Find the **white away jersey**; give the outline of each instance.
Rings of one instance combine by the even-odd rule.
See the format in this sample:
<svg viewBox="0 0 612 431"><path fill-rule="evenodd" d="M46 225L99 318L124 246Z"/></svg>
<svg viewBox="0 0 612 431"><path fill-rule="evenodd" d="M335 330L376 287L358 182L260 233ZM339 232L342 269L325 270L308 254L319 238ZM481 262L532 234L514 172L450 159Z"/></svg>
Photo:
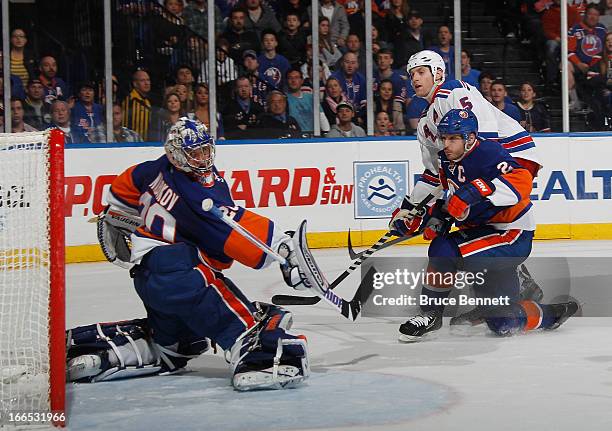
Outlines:
<svg viewBox="0 0 612 431"><path fill-rule="evenodd" d="M421 146L422 160L426 170L421 179L414 187L411 198L411 202L419 202L434 188L439 185L435 178L439 170L438 161L438 152L444 148L437 140L437 125L444 115L452 109L467 109L472 110L478 119L479 129L479 136L497 141L515 158L520 162L526 161L527 167L534 175L541 165L536 152L535 143L527 131L516 121L498 109L485 99L478 89L462 81L456 80L448 80L435 89L432 102L419 121L417 129L417 136Z"/></svg>

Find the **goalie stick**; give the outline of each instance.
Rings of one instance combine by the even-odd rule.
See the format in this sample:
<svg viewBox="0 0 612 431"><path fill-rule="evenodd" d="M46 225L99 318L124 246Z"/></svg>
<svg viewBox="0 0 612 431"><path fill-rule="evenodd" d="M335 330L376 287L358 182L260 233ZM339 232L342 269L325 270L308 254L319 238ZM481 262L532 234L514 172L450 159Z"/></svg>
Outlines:
<svg viewBox="0 0 612 431"><path fill-rule="evenodd" d="M366 250L360 253L355 253L356 258L349 267L330 284L329 290L333 289L338 285L360 266L366 260L373 254L379 250L420 235L423 231L418 231L411 235L399 237L391 241L386 245L387 241L393 236L390 232L385 233L376 243ZM276 305L312 305L316 304L320 301L320 297L309 297L281 294L272 296L272 302ZM442 186L438 186L434 191L426 196L413 210L415 214L421 211L430 201L436 197ZM360 296L359 290L362 286L360 285L352 301L359 300ZM349 245L350 243L350 232L349 234Z"/></svg>
<svg viewBox="0 0 612 431"><path fill-rule="evenodd" d="M287 265L287 260L226 214L219 208L214 205L212 199L205 199L202 203L202 209L210 213L239 233L250 242L282 265ZM361 309L361 303L358 291L352 301L348 301L332 292L331 289L327 289L326 293L315 298L322 299L346 318L353 321L356 319ZM306 222L302 221L297 234L301 234L305 227Z"/></svg>

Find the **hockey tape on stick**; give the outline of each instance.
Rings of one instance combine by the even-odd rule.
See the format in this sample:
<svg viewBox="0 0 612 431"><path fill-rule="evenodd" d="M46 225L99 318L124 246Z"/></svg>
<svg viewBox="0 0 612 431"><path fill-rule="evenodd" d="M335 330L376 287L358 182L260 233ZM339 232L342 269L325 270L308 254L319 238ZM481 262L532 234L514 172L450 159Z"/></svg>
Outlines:
<svg viewBox="0 0 612 431"><path fill-rule="evenodd" d="M393 236L390 232L387 232L374 244L366 250L360 253L353 253L357 257L348 268L331 283L328 291L335 288L339 284L358 268L366 260L373 254L384 247L385 243ZM272 302L277 305L312 305L316 304L320 301L320 297L307 297L291 295L276 295L272 297ZM442 189L442 186L438 186L434 191L426 196L412 211L416 214L420 212L429 202L437 196ZM390 242L389 246L412 238L422 234L421 230L411 235L399 237ZM359 300L359 295L356 294L352 301ZM350 235L349 237L349 245L350 243Z"/></svg>
<svg viewBox="0 0 612 431"><path fill-rule="evenodd" d="M282 265L287 265L286 259L281 256L258 238L226 214L220 209L214 205L213 199L205 199L202 203L203 210L210 213L245 237L250 242L255 246L276 260ZM352 305L352 301L348 301L337 295L329 289L324 295L317 296L318 302L322 299L332 307L337 310L346 318L354 321L359 313L360 309L360 305L359 298L353 299L357 302Z"/></svg>

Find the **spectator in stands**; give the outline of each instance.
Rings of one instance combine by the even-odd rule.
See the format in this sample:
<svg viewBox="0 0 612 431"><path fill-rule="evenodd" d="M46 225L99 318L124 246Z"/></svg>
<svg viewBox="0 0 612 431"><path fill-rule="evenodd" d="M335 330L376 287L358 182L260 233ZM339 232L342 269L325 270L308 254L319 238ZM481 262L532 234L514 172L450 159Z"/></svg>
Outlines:
<svg viewBox="0 0 612 431"><path fill-rule="evenodd" d="M357 34L360 40L364 41L366 36L365 31L365 0L357 0L357 9L350 15L347 11L350 30L349 33ZM385 24L383 18L375 12L376 4L372 0L372 21L373 31L372 36L373 42L377 41L379 36L378 34L374 35L374 28L379 29L385 29ZM351 3L355 3L353 0Z"/></svg>
<svg viewBox="0 0 612 431"><path fill-rule="evenodd" d="M286 79L286 74L291 67L288 60L283 56L277 53L278 42L277 37L275 32L271 30L264 30L262 33L262 37L263 53L258 57L259 67L259 75L277 89L281 89L285 87Z"/></svg>
<svg viewBox="0 0 612 431"><path fill-rule="evenodd" d="M410 83L406 75L392 69L393 62L394 60L392 51L386 49L382 49L375 56L377 68L374 72L374 80L375 82L374 91L377 91L379 83L383 80L389 80L393 86L393 97L404 106L409 102L410 97L414 95L414 92Z"/></svg>
<svg viewBox="0 0 612 431"><path fill-rule="evenodd" d="M439 26L437 35L438 41L438 45L432 45L429 49L439 54L444 60L446 68L446 72L445 74L446 80L452 80L455 76L454 65L455 59L454 46L451 45L452 39L452 34L448 26L444 25Z"/></svg>
<svg viewBox="0 0 612 431"><path fill-rule="evenodd" d="M337 63L343 55L336 44L331 41L330 24L329 18L321 17L319 21L319 53L321 61L327 65L331 69L335 69Z"/></svg>
<svg viewBox="0 0 612 431"><path fill-rule="evenodd" d="M342 48L346 43L346 39L349 33L349 28L350 28L346 12L343 6L337 3L333 0L320 0L319 11L319 18L324 17L328 18L330 22L330 34L331 42ZM308 8L308 14L311 15L311 5Z"/></svg>
<svg viewBox="0 0 612 431"><path fill-rule="evenodd" d="M593 123L597 129L608 130L612 129L612 31L606 34L603 59L598 63L590 68L587 84L589 89L592 93L591 97L590 106L593 111Z"/></svg>
<svg viewBox="0 0 612 431"><path fill-rule="evenodd" d="M337 107L341 102L350 103L342 90L339 80L332 76L327 79L325 86L325 94L321 103L323 111L327 118L330 125L336 124L337 118Z"/></svg>
<svg viewBox="0 0 612 431"><path fill-rule="evenodd" d="M40 74L39 79L43 84L45 88L45 103L51 103L54 99L67 100L70 94L68 85L61 78L57 77L57 63L54 57L50 56L45 56L41 58L39 65Z"/></svg>
<svg viewBox="0 0 612 431"><path fill-rule="evenodd" d="M11 74L10 76L11 96L16 98L25 99L26 95L25 91L20 78L15 75ZM3 92L3 71L2 62L3 60L2 51L0 51L0 79L2 83L0 90L0 96ZM0 103L2 103L2 100L0 100Z"/></svg>
<svg viewBox="0 0 612 431"><path fill-rule="evenodd" d="M521 121L521 115L519 109L513 104L508 102L506 98L507 96L507 91L505 85L500 81L494 81L491 86L491 96L492 100L491 103L500 110L515 120L519 122Z"/></svg>
<svg viewBox="0 0 612 431"><path fill-rule="evenodd" d="M266 105L267 96L270 91L274 89L274 87L260 76L259 71L259 64L256 53L251 50L243 52L243 64L246 75L250 79L252 86L252 94L253 100L265 109Z"/></svg>
<svg viewBox="0 0 612 431"><path fill-rule="evenodd" d="M393 136L397 135L396 129L395 131L394 125L390 120L388 113L384 111L381 111L376 114L375 118L374 127L374 136Z"/></svg>
<svg viewBox="0 0 612 431"><path fill-rule="evenodd" d="M230 102L226 105L223 113L223 117L224 128L228 137L240 137L240 133L234 133L249 131L256 129L264 112L263 108L259 104L254 102L252 98L252 87L249 78L245 76L241 76L235 82L234 96Z"/></svg>
<svg viewBox="0 0 612 431"><path fill-rule="evenodd" d="M430 38L423 30L423 20L418 11L414 10L408 14L407 26L404 27L397 39L388 39L389 42L394 44L394 52L397 66L402 68L406 66L409 58L414 54L424 49L429 45Z"/></svg>
<svg viewBox="0 0 612 431"><path fill-rule="evenodd" d="M380 29L385 28L381 26L377 26L373 24L372 27L372 35L373 55L377 54L380 49L390 49L393 53L393 45L385 41L380 38ZM364 40L366 39L361 39Z"/></svg>
<svg viewBox="0 0 612 431"><path fill-rule="evenodd" d="M585 14L582 22L574 26L570 29L568 38L569 64L569 73L568 73L570 93L570 110L577 110L581 109L581 104L576 86L585 82L590 67L598 63L601 59L605 40L606 30L599 22L600 13L597 5L589 4L586 8Z"/></svg>
<svg viewBox="0 0 612 431"><path fill-rule="evenodd" d="M604 26L605 26L608 32L612 31L612 0L606 0L605 5L605 7L601 16L600 17L599 22Z"/></svg>
<svg viewBox="0 0 612 431"><path fill-rule="evenodd" d="M164 7L174 15L179 18L183 18L184 4L183 0L164 0Z"/></svg>
<svg viewBox="0 0 612 431"><path fill-rule="evenodd" d="M198 120L210 129L210 110L209 89L207 84L203 83L198 83L196 87L195 100L196 104L194 113L187 114L189 118ZM216 118L216 139L224 139L224 129L221 114L217 111Z"/></svg>
<svg viewBox="0 0 612 431"><path fill-rule="evenodd" d="M36 63L26 46L28 41L25 31L20 28L16 28L11 32L10 41L10 73L20 79L22 88L26 86L30 78L35 76L34 72Z"/></svg>
<svg viewBox="0 0 612 431"><path fill-rule="evenodd" d="M24 122L24 103L22 99L11 98L11 121L12 127L11 129L12 133L16 133L29 132L37 131L37 129L30 125Z"/></svg>
<svg viewBox="0 0 612 431"><path fill-rule="evenodd" d="M118 103L113 103L112 110L112 119L113 135L112 142L142 142L142 138L134 131L122 126L123 113L121 105ZM106 130L104 126L102 126L95 129L94 133L91 136L92 142L101 143L107 142L106 134Z"/></svg>
<svg viewBox="0 0 612 431"><path fill-rule="evenodd" d="M366 57L365 48L362 44L357 34L349 34L346 40L345 48L344 49L344 53L350 52L355 54L358 58L359 66L358 70L364 77L366 73L365 64L366 66ZM334 69L337 70L341 68L342 59L339 59Z"/></svg>
<svg viewBox="0 0 612 431"><path fill-rule="evenodd" d="M293 137L299 137L301 130L299 124L295 119L287 113L287 102L286 97L282 92L274 90L267 96L267 106L268 110L262 117L259 128L265 130L268 137L272 138Z"/></svg>
<svg viewBox="0 0 612 431"><path fill-rule="evenodd" d="M342 102L337 105L337 117L336 124L331 125L330 131L327 135L327 137L343 137L347 138L352 137L365 137L366 135L365 131L359 126L353 123L353 119L355 116L355 112L352 104L347 102Z"/></svg>
<svg viewBox="0 0 612 431"><path fill-rule="evenodd" d="M302 73L299 69L292 69L287 73L288 91L287 99L288 107L288 112L298 123L302 132L314 132L313 103L314 105L312 90L309 92L303 92L304 79ZM328 120L319 105L320 119L320 129L323 133L329 131L330 127Z"/></svg>
<svg viewBox="0 0 612 431"><path fill-rule="evenodd" d="M307 62L300 67L300 69L306 82L308 82L311 87L314 85L311 78L313 67L312 68L313 54L312 45L309 41L306 46L306 54ZM320 86L322 89L325 85L325 83L331 74L329 66L324 62L322 57L320 55L319 62L319 72Z"/></svg>
<svg viewBox="0 0 612 431"><path fill-rule="evenodd" d="M401 41L404 42L404 34L410 18L409 14L411 10L407 0L390 0L390 8L385 17L384 29L385 29L384 39L394 44ZM400 49L400 45L395 48ZM422 45L420 50L423 49Z"/></svg>
<svg viewBox="0 0 612 431"><path fill-rule="evenodd" d="M546 69L546 82L549 87L558 82L560 57L561 37L561 19L560 0L553 0L547 9L541 14L541 23L546 41L545 57ZM580 22L580 16L576 7L568 4L567 9L567 19L568 29Z"/></svg>
<svg viewBox="0 0 612 431"><path fill-rule="evenodd" d="M70 120L70 109L67 102L56 99L51 103L51 123L49 128L58 128L64 132L65 138L65 143L91 143L88 137L83 134L79 128L72 127Z"/></svg>
<svg viewBox="0 0 612 431"><path fill-rule="evenodd" d="M172 91L166 94L163 101L162 108L155 111L154 120L151 129L151 133L156 141L164 142L167 136L167 134L172 125L176 123L180 117L184 115L182 110L181 103L179 96L176 92Z"/></svg>
<svg viewBox="0 0 612 431"><path fill-rule="evenodd" d="M296 13L289 13L285 18L285 29L279 33L279 50L280 54L287 58L292 67L298 67L306 61L306 53L307 35L302 29L299 15Z"/></svg>
<svg viewBox="0 0 612 431"><path fill-rule="evenodd" d="M71 110L71 123L72 127L80 129L80 133L86 136L91 140L90 136L94 130L104 124L104 110L102 106L94 102L95 84L91 82L84 82L79 87L78 99L74 104Z"/></svg>
<svg viewBox="0 0 612 431"><path fill-rule="evenodd" d="M394 97L394 90L392 81L388 79L383 79L378 86L378 96L376 96L374 100L375 104L374 109L374 113L386 112L393 125L393 129L397 132L401 134L405 133L405 127L403 119L403 103Z"/></svg>
<svg viewBox="0 0 612 431"><path fill-rule="evenodd" d="M467 50L463 49L461 52L461 64L462 76L461 80L479 89L480 89L479 81L479 77L481 73L480 70L472 69L471 64L471 54Z"/></svg>
<svg viewBox="0 0 612 431"><path fill-rule="evenodd" d="M419 97L414 96L411 100L407 108L405 117L407 121L403 122L407 125L407 133L413 133L417 130L418 123L424 111L428 108L429 104L426 99Z"/></svg>
<svg viewBox="0 0 612 431"><path fill-rule="evenodd" d="M175 73L175 84L183 84L189 88L193 86L195 79L194 74L192 70L188 65L182 64L177 67Z"/></svg>
<svg viewBox="0 0 612 431"><path fill-rule="evenodd" d="M208 36L208 19L207 0L191 0L182 13L182 17L186 26L201 37L207 40ZM214 9L215 25L215 33L218 34L222 31L223 21L223 16L219 7L215 5Z"/></svg>
<svg viewBox="0 0 612 431"><path fill-rule="evenodd" d="M490 102L492 101L491 96L491 86L495 79L493 75L487 72L481 72L481 73L478 79L479 87L480 91L485 98Z"/></svg>
<svg viewBox="0 0 612 431"><path fill-rule="evenodd" d="M550 132L550 115L545 104L536 100L536 90L534 85L528 81L521 84L520 91L520 95L519 99L516 103L519 109L521 117L520 124L529 132Z"/></svg>
<svg viewBox="0 0 612 431"><path fill-rule="evenodd" d="M216 47L216 80L219 90L218 95L222 97L227 97L230 93L223 89L238 77L237 69L234 61L228 54L230 48L229 43L226 39L221 38L217 40ZM199 82L203 82L206 83L210 81L208 77L208 59L206 55L201 65L202 77Z"/></svg>
<svg viewBox="0 0 612 431"><path fill-rule="evenodd" d="M50 105L44 102L44 88L39 79L33 79L29 81L27 88L27 97L24 104L24 122L38 130L42 130L46 129L51 120Z"/></svg>
<svg viewBox="0 0 612 431"><path fill-rule="evenodd" d="M362 112L366 104L366 82L364 76L358 72L359 66L358 56L351 52L347 52L342 56L341 70L337 71L332 74L339 82L343 92L346 96L348 100L357 111L357 118L361 117L360 113Z"/></svg>
<svg viewBox="0 0 612 431"><path fill-rule="evenodd" d="M272 30L276 33L281 30L281 26L275 16L273 11L267 7L263 7L261 0L245 0L245 3L247 10L245 25L245 29L255 31L260 38L263 39L263 31L268 29Z"/></svg>
<svg viewBox="0 0 612 431"><path fill-rule="evenodd" d="M312 3L307 0L288 0L280 2L280 13L277 15L280 17L285 17L291 14L297 15L304 29L310 27L310 16L308 12L308 6Z"/></svg>
<svg viewBox="0 0 612 431"><path fill-rule="evenodd" d="M151 88L151 81L148 73L143 70L138 70L132 74L132 90L123 102L123 112L124 116L123 123L124 126L133 130L141 136L145 141L149 141L149 129L151 125L152 104L149 95Z"/></svg>
<svg viewBox="0 0 612 431"><path fill-rule="evenodd" d="M242 54L249 49L255 52L260 52L260 43L258 35L255 31L250 31L245 29L246 15L246 11L243 9L232 9L228 22L228 27L221 37L227 40L230 44L229 53L230 57L237 63L241 63L243 59Z"/></svg>
<svg viewBox="0 0 612 431"><path fill-rule="evenodd" d="M169 92L172 92L177 94L179 98L181 106L181 116L188 112L192 112L195 102L189 99L191 93L186 85L182 84L176 84L175 86L171 87ZM194 94L194 100L195 98L195 92Z"/></svg>

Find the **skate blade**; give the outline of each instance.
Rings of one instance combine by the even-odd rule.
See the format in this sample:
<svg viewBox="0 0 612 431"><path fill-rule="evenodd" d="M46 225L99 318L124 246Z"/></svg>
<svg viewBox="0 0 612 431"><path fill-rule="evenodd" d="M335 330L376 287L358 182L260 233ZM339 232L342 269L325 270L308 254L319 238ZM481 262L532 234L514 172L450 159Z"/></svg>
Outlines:
<svg viewBox="0 0 612 431"><path fill-rule="evenodd" d="M271 370L252 371L236 374L231 381L235 389L239 391L264 390L291 389L302 383L305 379L297 367L285 365L280 365L276 379L275 379Z"/></svg>
<svg viewBox="0 0 612 431"><path fill-rule="evenodd" d="M429 332L423 335L419 336L413 336L400 333L398 337L398 341L402 343L409 344L414 343L425 340L426 339L430 339L435 338L437 334L434 334L435 330L434 332Z"/></svg>

